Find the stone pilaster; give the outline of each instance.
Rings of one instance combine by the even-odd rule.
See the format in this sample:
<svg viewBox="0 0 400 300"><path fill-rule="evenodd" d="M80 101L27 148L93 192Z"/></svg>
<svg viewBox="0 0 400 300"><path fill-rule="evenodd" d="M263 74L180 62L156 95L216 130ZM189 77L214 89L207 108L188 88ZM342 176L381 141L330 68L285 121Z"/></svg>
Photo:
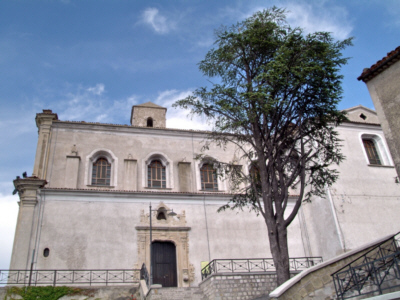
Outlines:
<svg viewBox="0 0 400 300"><path fill-rule="evenodd" d="M38 113L35 118L38 129L38 141L33 172L33 176L37 176L38 178L45 179L45 172L47 164L49 145L51 130L52 123L54 120L58 120L58 116L50 110L43 110L43 113Z"/></svg>
<svg viewBox="0 0 400 300"><path fill-rule="evenodd" d="M179 184L180 192L192 192L192 187L191 168L191 163L189 162L179 162L178 164L178 168Z"/></svg>
<svg viewBox="0 0 400 300"><path fill-rule="evenodd" d="M68 188L72 188L76 189L77 187L78 181L78 177L80 160L80 156L67 155L67 159L66 170L65 183L65 187Z"/></svg>
<svg viewBox="0 0 400 300"><path fill-rule="evenodd" d="M137 161L136 159L132 159L130 155L129 158L124 160L124 189L127 190L137 190Z"/></svg>
<svg viewBox="0 0 400 300"><path fill-rule="evenodd" d="M38 211L37 207L39 190L47 183L46 181L35 177L29 177L27 178L18 178L14 180L14 185L19 195L20 200L19 203L19 210L12 254L12 259L10 265L10 269L29 269L32 253L34 246L37 223L37 215Z"/></svg>

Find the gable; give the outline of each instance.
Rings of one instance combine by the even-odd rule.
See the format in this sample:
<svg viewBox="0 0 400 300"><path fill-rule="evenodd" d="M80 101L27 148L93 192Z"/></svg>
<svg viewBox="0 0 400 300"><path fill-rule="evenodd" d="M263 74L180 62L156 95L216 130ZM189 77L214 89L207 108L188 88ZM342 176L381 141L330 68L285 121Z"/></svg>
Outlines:
<svg viewBox="0 0 400 300"><path fill-rule="evenodd" d="M364 123L373 124L380 124L377 114L375 111L364 106L360 105L350 108L342 110L346 112L347 112L347 118L348 118L350 122Z"/></svg>

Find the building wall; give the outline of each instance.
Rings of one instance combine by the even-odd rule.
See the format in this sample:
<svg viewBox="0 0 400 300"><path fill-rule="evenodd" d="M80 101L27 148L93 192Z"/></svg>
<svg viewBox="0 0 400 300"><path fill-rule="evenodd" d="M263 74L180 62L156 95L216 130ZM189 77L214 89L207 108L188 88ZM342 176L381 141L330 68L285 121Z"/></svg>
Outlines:
<svg viewBox="0 0 400 300"><path fill-rule="evenodd" d="M201 282L200 274L201 262L224 258L271 257L267 235L265 233L265 224L262 218L247 212L229 212L217 213L217 209L227 201L228 197L213 197L173 195L158 195L123 193L106 193L95 191L90 192L49 189L42 192L41 199L44 203L39 221L39 231L36 243L37 254L35 260L36 269L122 269L139 268L144 261L148 267L149 262L140 260L138 249L138 238L139 232L136 226L140 225L143 212L147 221L150 203L155 207L161 201L169 208L180 214L184 213L186 222L185 226L190 228L188 234L188 248L189 264L193 265L191 285ZM290 257L303 257L304 253L301 240L297 238L300 234L297 218L290 230ZM144 246L146 260L148 260L150 241L146 239ZM50 250L50 255L45 258L43 254L46 247ZM153 227L159 225L153 214ZM168 240L168 233L165 233L165 240ZM165 226L170 229L174 226Z"/></svg>
<svg viewBox="0 0 400 300"><path fill-rule="evenodd" d="M199 167L201 162L193 158L200 153L206 137L204 132L79 122L65 122L57 120L57 115L50 111L37 116L37 120L45 119L45 129L39 121L39 139L35 164L36 175L47 180L46 188L40 190L28 214L20 212L11 268L29 268L31 261L31 254L35 248L34 269L120 269L139 268L143 262L149 265L149 204L154 208L162 206L175 211L179 216L163 221L157 221L153 212L154 231L153 240L171 241L176 245L178 260L178 286L193 286L199 284L201 263L214 259L235 258L258 258L271 257L265 223L262 217L254 213L233 211L217 212L217 210L231 198L229 182L219 179L217 192L201 191ZM368 162L361 139L363 134L380 137L380 151L387 151L381 129L376 123L376 114L372 111L361 108L350 110L355 119L337 128L343 141L343 152L347 158L339 167L340 179L328 192L326 198L316 198L310 204L306 202L288 229L289 257L322 256L325 260L383 235L400 229L397 213L400 198L399 185L394 182L395 173L389 154L384 166L371 166ZM107 154L112 163L112 186L92 186L90 178L91 159L99 154ZM167 188L162 190L147 188L147 163L151 157L161 158L167 167ZM239 154L232 144L224 150L212 145L206 153L210 159L225 162L236 161L247 173L247 162L238 160ZM360 113L366 114L368 119L357 122ZM287 211L288 215L294 203L291 199ZM44 251L47 247L51 254L44 258Z"/></svg>
<svg viewBox="0 0 400 300"><path fill-rule="evenodd" d="M400 86L399 82L400 74L400 59L398 61L392 64L370 80L366 82L367 86L380 120L384 133L392 154L397 171L397 175L400 176L400 117L399 119L400 111Z"/></svg>
<svg viewBox="0 0 400 300"><path fill-rule="evenodd" d="M200 153L206 135L188 131L166 130L151 128L138 128L134 127L55 122L53 126L52 138L49 146L51 150L47 172L48 187L65 187L67 172L67 156L71 156L71 151L74 145L80 159L78 170L77 188L99 189L91 186L89 169L90 162L89 157L99 151L107 152L116 158L112 169L118 174L111 175L115 181L108 189L121 190L132 190L131 186L124 187L126 168L125 161L130 159L137 162L137 170L132 179L137 185L137 190L147 190L147 169L145 162L153 155L159 155L165 158L169 164L167 168L171 170L167 175L172 175L167 184L167 188L172 191L180 191L178 165L181 161L190 163L191 181L190 191L200 191L198 167L199 162L195 160L194 156ZM207 153L213 159L226 162L233 161L235 157L235 147L228 147L225 152L213 145ZM229 183L220 180L219 185L219 191L228 191Z"/></svg>
<svg viewBox="0 0 400 300"><path fill-rule="evenodd" d="M360 246L382 236L400 231L400 222L398 218L398 209L400 202L400 184L395 181L396 173L381 128L375 124L345 123L338 128L343 147L342 151L346 158L337 168L340 172L339 179L331 188L327 189L327 195L323 198L316 198L310 203L305 203L303 207L307 229L309 233L312 255L322 255L325 259L330 258ZM383 157L385 152L389 160L381 166L369 164L362 141L364 135L381 137L382 144L378 150ZM368 110L363 112L367 114Z"/></svg>

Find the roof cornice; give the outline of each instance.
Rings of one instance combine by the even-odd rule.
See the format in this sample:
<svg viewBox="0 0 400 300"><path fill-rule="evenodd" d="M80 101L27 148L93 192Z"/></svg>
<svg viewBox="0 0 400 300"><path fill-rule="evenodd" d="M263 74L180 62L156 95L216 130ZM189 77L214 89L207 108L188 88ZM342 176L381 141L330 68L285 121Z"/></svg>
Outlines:
<svg viewBox="0 0 400 300"><path fill-rule="evenodd" d="M383 58L377 62L369 68L364 69L361 75L356 79L361 80L366 83L367 82L375 77L395 63L400 60L400 46L394 50L390 52Z"/></svg>

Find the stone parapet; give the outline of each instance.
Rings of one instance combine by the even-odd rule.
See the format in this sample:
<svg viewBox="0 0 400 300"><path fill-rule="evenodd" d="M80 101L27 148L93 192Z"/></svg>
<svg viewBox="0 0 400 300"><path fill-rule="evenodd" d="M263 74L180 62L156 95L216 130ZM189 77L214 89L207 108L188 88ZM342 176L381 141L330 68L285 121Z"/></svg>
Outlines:
<svg viewBox="0 0 400 300"><path fill-rule="evenodd" d="M202 290L196 287L177 288L171 287L165 288L151 288L145 299L148 300L162 300L167 299L198 300L208 300L203 293Z"/></svg>
<svg viewBox="0 0 400 300"><path fill-rule="evenodd" d="M338 256L306 270L287 281L269 294L270 300L289 300L312 299L323 299L327 300L332 299L337 299L336 292L332 276L331 275L367 252L375 248L379 244L384 242L394 236L390 235ZM361 299L369 297L365 295L351 299Z"/></svg>
<svg viewBox="0 0 400 300"><path fill-rule="evenodd" d="M263 296L268 295L268 293L276 288L277 276L275 272L271 273L252 273L250 274L246 273L224 274L213 274L211 275L199 285L207 299L216 299L221 300L236 299L240 300L253 299Z"/></svg>

